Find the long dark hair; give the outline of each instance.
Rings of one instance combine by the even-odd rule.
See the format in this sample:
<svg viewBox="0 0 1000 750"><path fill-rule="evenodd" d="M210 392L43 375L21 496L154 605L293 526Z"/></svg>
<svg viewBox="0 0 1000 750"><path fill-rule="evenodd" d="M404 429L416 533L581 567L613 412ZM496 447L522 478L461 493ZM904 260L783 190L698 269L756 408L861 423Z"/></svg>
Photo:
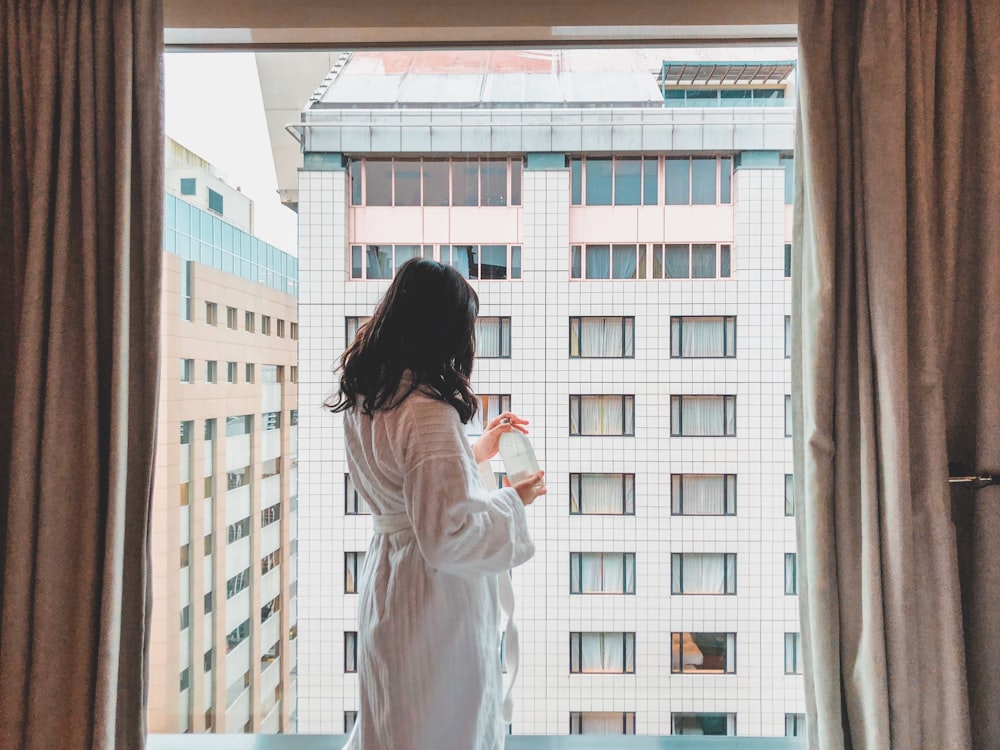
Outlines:
<svg viewBox="0 0 1000 750"><path fill-rule="evenodd" d="M343 354L337 371L341 373L338 392L324 403L334 413L360 406L364 415L373 416L376 411L394 408L419 387L423 386L455 408L463 423L468 423L478 410L478 402L469 385L475 350L475 324L479 304L477 294L455 268L428 259L412 259L399 266L394 279L371 319L362 326ZM413 376L403 392L401 385L407 370Z"/></svg>

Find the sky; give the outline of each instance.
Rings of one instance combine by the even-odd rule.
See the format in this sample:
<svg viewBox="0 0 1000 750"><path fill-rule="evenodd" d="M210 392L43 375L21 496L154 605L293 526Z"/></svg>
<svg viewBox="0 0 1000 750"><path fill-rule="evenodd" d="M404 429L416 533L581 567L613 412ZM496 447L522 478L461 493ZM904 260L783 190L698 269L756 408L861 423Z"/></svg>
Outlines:
<svg viewBox="0 0 1000 750"><path fill-rule="evenodd" d="M165 129L167 135L214 165L225 174L227 183L241 188L255 203L255 234L287 252L297 255L297 233L296 214L280 204L256 66L253 53L166 53L165 58Z"/></svg>

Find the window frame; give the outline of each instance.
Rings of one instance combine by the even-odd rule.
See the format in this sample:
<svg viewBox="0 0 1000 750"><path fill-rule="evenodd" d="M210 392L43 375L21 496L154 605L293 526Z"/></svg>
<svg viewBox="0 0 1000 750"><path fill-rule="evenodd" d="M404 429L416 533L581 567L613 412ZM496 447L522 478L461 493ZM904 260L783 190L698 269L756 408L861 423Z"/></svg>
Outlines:
<svg viewBox="0 0 1000 750"><path fill-rule="evenodd" d="M738 485L736 473L717 474L688 472L690 473L671 473L671 516L701 517L735 517L737 513L737 489ZM723 513L719 514L707 513L690 513L684 512L684 480L690 477L722 477L724 484Z"/></svg>
<svg viewBox="0 0 1000 750"><path fill-rule="evenodd" d="M487 316L479 315L476 320L476 352L475 356L476 360L483 359L511 359L512 339L511 320L511 316ZM479 351L480 338L478 329L481 321L496 321L499 328L499 354L486 354Z"/></svg>
<svg viewBox="0 0 1000 750"><path fill-rule="evenodd" d="M635 359L636 338L635 333L635 316L616 315L602 316L569 316L569 359ZM622 354L618 355L583 354L583 335L585 322L602 321L611 321L620 320L621 328L621 346ZM575 340L577 350L574 354L574 323L577 330ZM628 353L630 347L632 353Z"/></svg>
<svg viewBox="0 0 1000 750"><path fill-rule="evenodd" d="M569 394L569 407L570 411L568 428L570 437L634 437L636 433L635 418L635 394ZM594 433L574 432L572 414L574 407L574 400L576 400L577 423L578 429L582 429L582 407L584 398L597 398L606 399L621 398L623 415L621 433ZM631 431L628 430L631 423Z"/></svg>
<svg viewBox="0 0 1000 750"><path fill-rule="evenodd" d="M636 552L594 552L570 551L570 595L575 596L636 596L637 581ZM609 555L622 557L622 591L603 590L599 591L583 591L583 557L589 555L600 555L602 559L601 564L603 568L603 558ZM579 590L574 590L573 581L573 567L576 567L576 580ZM628 584L631 572L631 591Z"/></svg>
<svg viewBox="0 0 1000 750"><path fill-rule="evenodd" d="M671 675L711 675L715 676L737 674L738 670L737 665L736 639L737 633L733 631L671 631ZM683 644L685 632L691 636L700 635L725 636L724 666L722 670L685 669ZM674 638L678 638L678 647L676 663L674 657ZM732 659L729 653L730 647L732 651ZM732 668L729 668L731 662Z"/></svg>
<svg viewBox="0 0 1000 750"><path fill-rule="evenodd" d="M572 631L569 633L570 639L570 658L569 663L570 675L580 674L591 675L635 674L636 662L636 631ZM623 665L621 672L600 672L584 671L582 667L582 644L584 635L598 635L607 636L622 636ZM574 660L574 635L575 639L576 657ZM629 644L631 644L631 660L629 656ZM577 669L573 668L575 662Z"/></svg>
<svg viewBox="0 0 1000 750"><path fill-rule="evenodd" d="M737 355L737 315L679 315L670 317L670 359L735 359ZM723 330L723 353L691 356L684 356L683 351L684 321L708 321L710 320L720 320Z"/></svg>
<svg viewBox="0 0 1000 750"><path fill-rule="evenodd" d="M671 394L670 399L671 423L671 437L701 438L736 437L738 433L736 406L736 395L732 394L721 395L717 394ZM683 402L685 398L693 399L714 398L723 398L723 431L718 433L695 435L684 433L683 416ZM675 430L674 417L674 409L679 407L678 418L679 429ZM732 410L732 432L728 432L730 420L729 418L730 410Z"/></svg>
<svg viewBox="0 0 1000 750"><path fill-rule="evenodd" d="M735 596L738 592L738 581L737 554L725 552L720 553L712 552L671 552L671 596ZM684 591L684 580L683 569L685 556L697 554L702 555L723 555L723 590L716 592L695 591L691 592ZM675 576L675 569L680 574Z"/></svg>
<svg viewBox="0 0 1000 750"><path fill-rule="evenodd" d="M635 473L599 472L571 472L569 476L570 488L569 496L570 508L570 516L635 516L636 492ZM583 476L621 477L622 483L622 511L618 513L583 513ZM574 510L573 503L574 481L576 485L576 493L578 509Z"/></svg>

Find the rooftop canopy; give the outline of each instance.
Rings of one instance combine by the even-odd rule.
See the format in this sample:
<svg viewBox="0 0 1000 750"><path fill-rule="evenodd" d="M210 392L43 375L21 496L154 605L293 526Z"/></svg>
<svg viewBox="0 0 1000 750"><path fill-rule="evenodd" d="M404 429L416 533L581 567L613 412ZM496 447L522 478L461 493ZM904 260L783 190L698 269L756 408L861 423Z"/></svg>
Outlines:
<svg viewBox="0 0 1000 750"><path fill-rule="evenodd" d="M781 61L751 62L664 61L661 73L661 84L666 87L699 85L716 86L777 85L784 83L795 67L795 62L791 60Z"/></svg>

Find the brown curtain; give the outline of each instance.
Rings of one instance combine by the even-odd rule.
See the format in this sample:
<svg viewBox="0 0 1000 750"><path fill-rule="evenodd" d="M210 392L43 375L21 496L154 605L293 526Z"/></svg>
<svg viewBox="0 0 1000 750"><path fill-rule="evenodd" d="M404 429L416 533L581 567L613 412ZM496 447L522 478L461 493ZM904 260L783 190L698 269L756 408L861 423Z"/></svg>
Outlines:
<svg viewBox="0 0 1000 750"><path fill-rule="evenodd" d="M162 24L160 3L155 0L0 0L0 560L0 746L6 750L135 750L144 746L149 577L147 544L157 396L162 214Z"/></svg>
<svg viewBox="0 0 1000 750"><path fill-rule="evenodd" d="M993 0L800 0L799 113L793 364L796 428L795 463L807 701L811 749L996 750L1000 745L1000 487L973 493L948 488L949 461L1000 471L1000 4Z"/></svg>

